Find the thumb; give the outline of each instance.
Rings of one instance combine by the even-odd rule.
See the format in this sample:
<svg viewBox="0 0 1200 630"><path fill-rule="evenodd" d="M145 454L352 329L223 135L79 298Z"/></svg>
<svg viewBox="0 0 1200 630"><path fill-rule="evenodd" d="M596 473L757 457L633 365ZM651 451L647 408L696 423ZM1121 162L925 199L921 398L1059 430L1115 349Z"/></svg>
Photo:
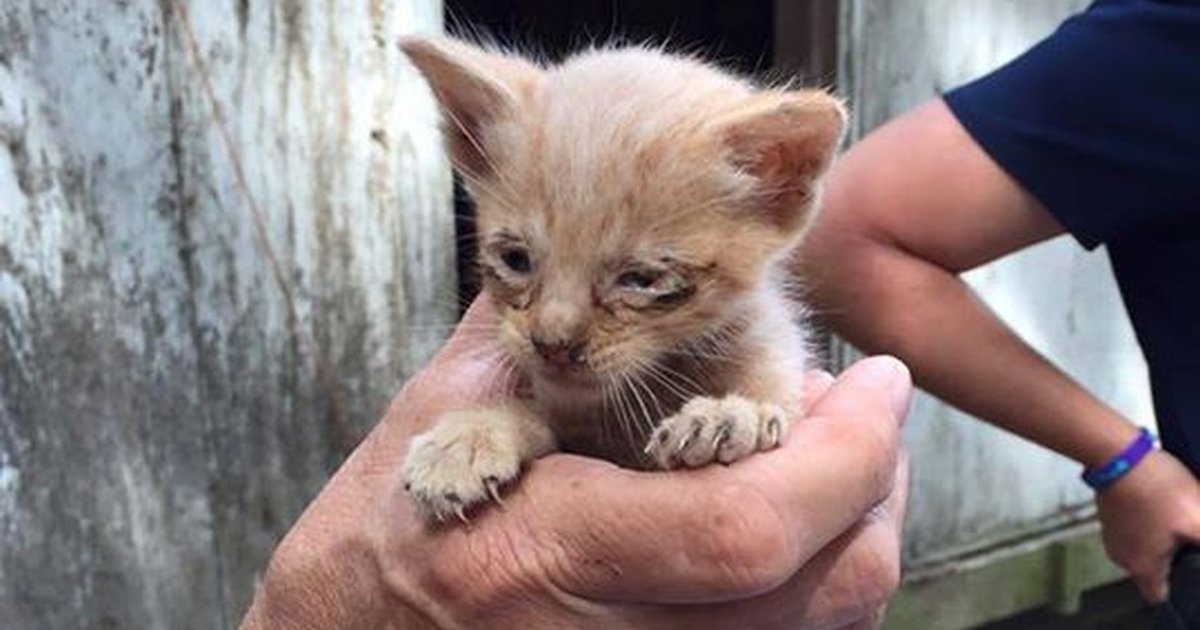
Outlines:
<svg viewBox="0 0 1200 630"><path fill-rule="evenodd" d="M1161 604L1167 600L1169 593L1168 579L1170 562L1162 564L1162 568L1157 569L1150 573L1131 576L1144 599L1151 604Z"/></svg>
<svg viewBox="0 0 1200 630"><path fill-rule="evenodd" d="M877 390L884 387L888 396L886 400L891 416L896 422L903 424L906 418L912 394L912 379L907 366L897 358L886 355L881 355L863 359L846 370L838 380L840 387L839 396L831 399L827 390L824 397L814 402L811 414L816 415L827 413L835 415L857 405L861 405L874 397L860 393L847 395L850 391L859 392Z"/></svg>
<svg viewBox="0 0 1200 630"><path fill-rule="evenodd" d="M781 584L827 544L855 525L869 510L890 494L895 478L899 442L897 424L906 407L911 385L907 370L893 358L866 359L845 372L814 405L811 416L795 422L778 449L757 454L731 465L665 473L637 473L561 455L537 461L519 488L516 499L539 503L537 530L555 532L555 542L568 559L569 574L560 582L568 591L591 598L665 603L719 601L761 593Z"/></svg>
<svg viewBox="0 0 1200 630"><path fill-rule="evenodd" d="M1193 486L1194 490L1191 495L1188 501L1185 501L1183 506L1186 513L1185 522L1186 524L1180 534L1184 542L1193 546L1200 546L1200 479Z"/></svg>
<svg viewBox="0 0 1200 630"><path fill-rule="evenodd" d="M411 429L420 430L441 413L466 406L483 404L503 396L512 391L514 372L508 358L496 339L497 314L494 304L484 296L473 303L456 326L452 335L425 366L405 384L391 402L386 418L408 417Z"/></svg>

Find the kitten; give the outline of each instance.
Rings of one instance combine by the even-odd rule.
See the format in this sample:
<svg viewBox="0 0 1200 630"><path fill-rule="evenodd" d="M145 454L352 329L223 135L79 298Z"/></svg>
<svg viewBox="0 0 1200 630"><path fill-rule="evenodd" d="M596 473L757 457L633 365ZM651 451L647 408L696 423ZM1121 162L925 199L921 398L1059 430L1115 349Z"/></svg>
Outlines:
<svg viewBox="0 0 1200 630"><path fill-rule="evenodd" d="M784 410L797 410L807 358L804 332L784 287L784 263L812 220L821 178L841 138L846 116L840 102L823 91L760 89L697 61L638 47L592 50L552 68L448 38L412 38L400 45L430 84L442 108L449 151L476 202L480 265L487 295L499 310L496 340L521 371L531 393L496 407L449 412L411 443L404 468L405 484L423 514L441 519L493 498L533 459L561 448L643 468L698 467L714 462L729 463L778 444L789 423Z"/></svg>

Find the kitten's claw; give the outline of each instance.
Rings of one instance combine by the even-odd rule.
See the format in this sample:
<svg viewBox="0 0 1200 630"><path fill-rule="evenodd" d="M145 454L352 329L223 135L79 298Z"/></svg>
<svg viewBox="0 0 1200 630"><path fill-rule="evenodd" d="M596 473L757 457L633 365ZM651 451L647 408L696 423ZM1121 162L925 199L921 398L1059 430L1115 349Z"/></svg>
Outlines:
<svg viewBox="0 0 1200 630"><path fill-rule="evenodd" d="M712 450L716 453L720 452L724 443L730 439L732 428L732 423L728 422L723 422L718 428L712 443Z"/></svg>
<svg viewBox="0 0 1200 630"><path fill-rule="evenodd" d="M645 450L661 468L696 467L714 462L729 463L739 460L756 451L767 450L778 445L786 428L786 417L778 406L771 404L760 404L742 397L733 395L722 398L699 397L691 400L675 415L663 420L652 435Z"/></svg>
<svg viewBox="0 0 1200 630"><path fill-rule="evenodd" d="M703 421L699 419L694 419L692 423L690 432L685 435L675 448L672 457L677 459L686 451L690 444L701 436L704 428Z"/></svg>
<svg viewBox="0 0 1200 630"><path fill-rule="evenodd" d="M484 479L484 485L491 499L503 508L505 507L505 503L501 496L499 489L500 483L499 479L493 476L490 476Z"/></svg>
<svg viewBox="0 0 1200 630"><path fill-rule="evenodd" d="M670 433L666 431L662 430L662 425L652 434L651 438L647 443L643 450L643 454L650 456L655 449L665 446L670 437Z"/></svg>
<svg viewBox="0 0 1200 630"><path fill-rule="evenodd" d="M765 418L765 431L766 443L759 445L760 450L777 447L781 442L785 428L786 416L783 410L776 405L768 403L762 403L759 408L760 417Z"/></svg>
<svg viewBox="0 0 1200 630"><path fill-rule="evenodd" d="M779 418L771 418L767 424L767 433L769 442L772 446L776 446L779 444L781 435L781 428Z"/></svg>
<svg viewBox="0 0 1200 630"><path fill-rule="evenodd" d="M502 505L500 490L505 483L517 477L521 466L521 457L509 435L503 433L503 424L485 410L450 413L430 430L416 437L411 443L404 467L405 486L420 512L441 522L454 517L465 524L469 524L468 512L477 505L493 500Z"/></svg>

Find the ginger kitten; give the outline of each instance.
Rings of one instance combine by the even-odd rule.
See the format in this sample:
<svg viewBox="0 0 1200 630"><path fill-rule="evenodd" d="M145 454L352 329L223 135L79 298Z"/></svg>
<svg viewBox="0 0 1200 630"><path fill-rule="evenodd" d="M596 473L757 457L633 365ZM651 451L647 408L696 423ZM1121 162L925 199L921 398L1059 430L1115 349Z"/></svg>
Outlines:
<svg viewBox="0 0 1200 630"><path fill-rule="evenodd" d="M404 468L405 484L423 514L441 519L493 498L533 459L561 448L634 466L668 468L728 463L777 445L788 423L784 409L797 410L808 355L795 306L785 294L783 264L815 213L819 182L841 137L846 115L838 100L821 91L761 89L697 61L636 47L592 50L551 68L447 38L412 38L401 46L427 79L442 108L449 151L476 202L481 267L486 292L500 313L495 339L517 366L531 393L498 406L449 412L411 443Z"/></svg>

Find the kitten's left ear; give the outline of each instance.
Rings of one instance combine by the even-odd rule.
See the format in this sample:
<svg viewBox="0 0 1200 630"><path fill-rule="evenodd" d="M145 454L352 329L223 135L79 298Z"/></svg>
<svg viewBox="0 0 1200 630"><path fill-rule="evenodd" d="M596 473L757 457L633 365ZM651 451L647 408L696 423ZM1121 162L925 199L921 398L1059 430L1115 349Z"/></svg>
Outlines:
<svg viewBox="0 0 1200 630"><path fill-rule="evenodd" d="M720 129L731 163L741 171L756 178L755 190L747 202L772 225L788 233L802 230L812 216L821 176L826 172L840 143L846 125L847 113L840 100L821 90L764 92L753 97L750 104L720 121Z"/></svg>

